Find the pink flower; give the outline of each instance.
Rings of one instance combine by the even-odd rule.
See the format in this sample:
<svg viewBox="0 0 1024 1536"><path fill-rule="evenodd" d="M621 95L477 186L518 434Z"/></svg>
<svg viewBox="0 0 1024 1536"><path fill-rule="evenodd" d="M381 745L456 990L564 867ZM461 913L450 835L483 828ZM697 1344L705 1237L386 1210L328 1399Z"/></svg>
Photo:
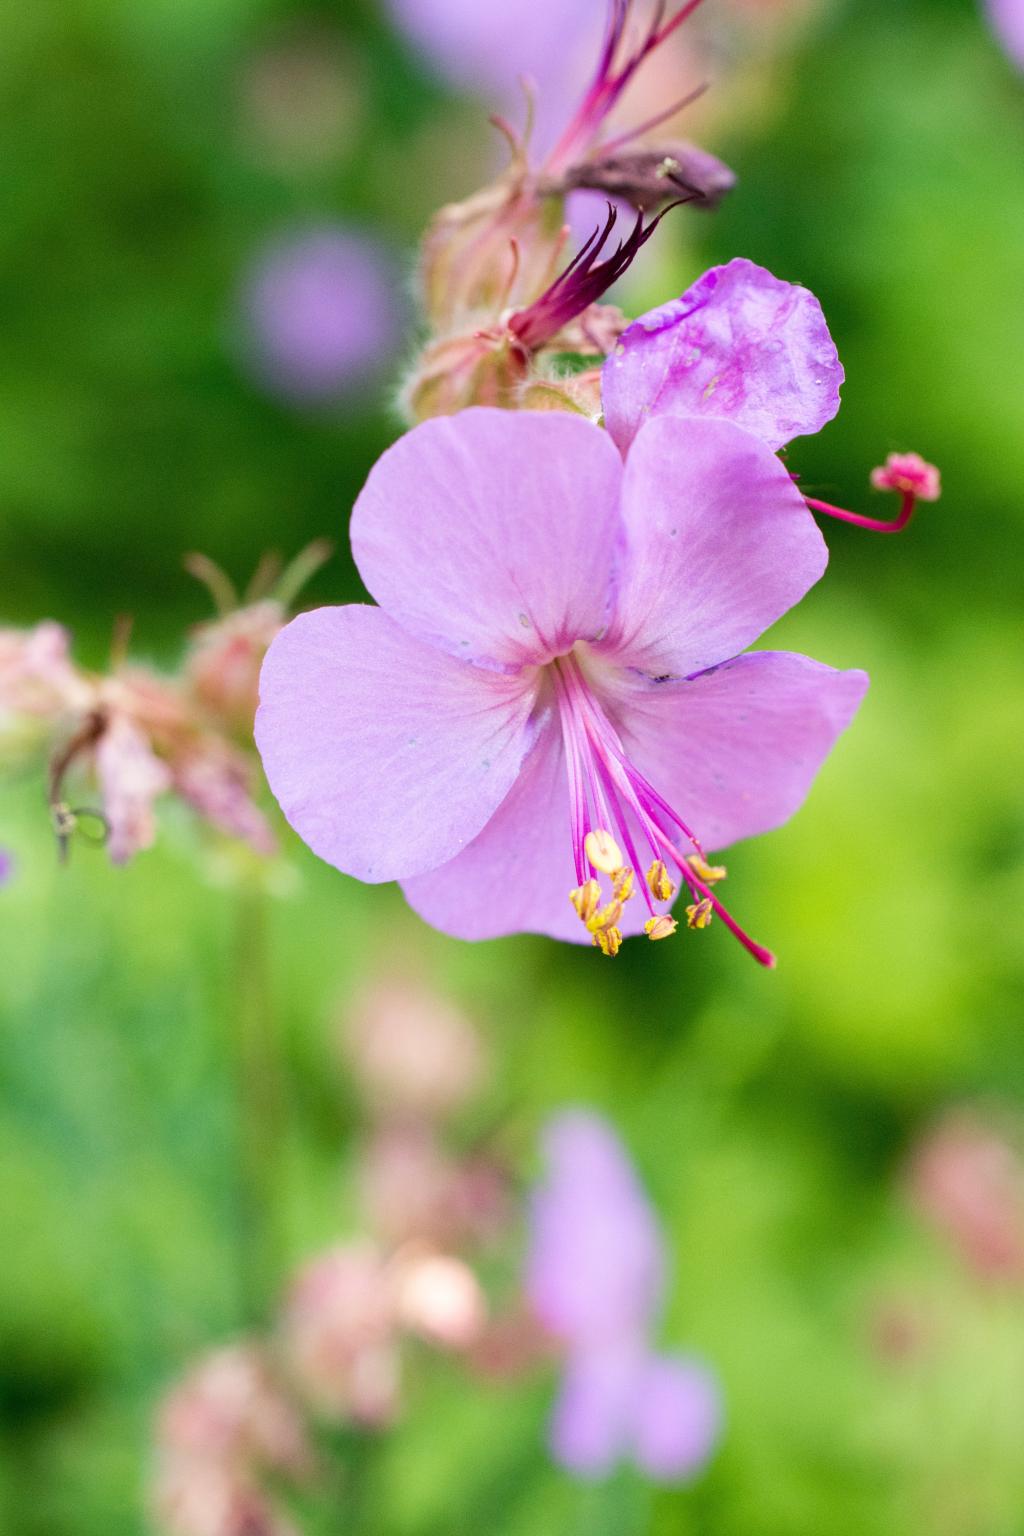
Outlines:
<svg viewBox="0 0 1024 1536"><path fill-rule="evenodd" d="M452 1003L430 991L424 984L397 979L378 983L362 993L352 1006L345 1033L345 1052L356 1079L373 1106L391 1116L441 1120L462 1106L480 1089L487 1067L481 1038L466 1015Z"/></svg>
<svg viewBox="0 0 1024 1536"><path fill-rule="evenodd" d="M169 1393L158 1409L157 1444L161 1452L179 1457L191 1456L251 1468L261 1466L298 1475L308 1469L311 1455L300 1415L276 1379L263 1352L254 1344L239 1343L223 1346L202 1359Z"/></svg>
<svg viewBox="0 0 1024 1536"><path fill-rule="evenodd" d="M657 1481L677 1481L693 1475L707 1461L720 1435L721 1407L718 1385L708 1368L690 1359L656 1354L651 1342L665 1287L665 1256L656 1217L614 1131L595 1114L576 1110L556 1117L545 1134L546 1176L533 1196L526 1291L538 1319L566 1351L566 1363L551 1426L551 1450L557 1461L579 1476L601 1477L626 1457Z"/></svg>
<svg viewBox="0 0 1024 1536"><path fill-rule="evenodd" d="M323 1415L375 1425L387 1423L397 1412L400 1375L395 1298L384 1256L367 1240L340 1244L309 1262L297 1273L289 1292L282 1319L283 1350L292 1378L303 1396Z"/></svg>
<svg viewBox="0 0 1024 1536"><path fill-rule="evenodd" d="M107 826L107 849L114 864L126 863L135 854L150 848L155 840L157 828L154 806L156 799L171 787L171 775L166 765L155 755L142 731L127 716L113 715L100 737L95 753L95 765Z"/></svg>
<svg viewBox="0 0 1024 1536"><path fill-rule="evenodd" d="M953 1112L929 1131L915 1152L910 1169L910 1191L916 1206L938 1232L949 1240L967 1265L982 1278L1024 1283L1024 1165L1019 1150L1001 1130L967 1111Z"/></svg>
<svg viewBox="0 0 1024 1536"><path fill-rule="evenodd" d="M16 734L30 725L38 727L52 726L87 697L88 690L70 658L68 633L62 626L52 621L43 621L30 630L0 629L0 735Z"/></svg>
<svg viewBox="0 0 1024 1536"><path fill-rule="evenodd" d="M382 456L355 505L350 532L357 566L380 607L323 608L294 619L274 640L264 664L256 736L272 790L293 827L325 861L366 882L399 880L412 906L432 925L467 940L529 930L614 951L626 932L665 937L676 925L667 914L679 880L690 894L689 924L702 928L715 912L764 964L772 957L742 934L711 888L724 872L709 864L705 852L778 826L794 813L865 691L866 677L783 652L739 653L800 598L825 570L827 549L800 495L768 446L730 421L668 418L649 422L636 434L625 466L609 436L586 420L564 414L474 410L419 425Z"/></svg>

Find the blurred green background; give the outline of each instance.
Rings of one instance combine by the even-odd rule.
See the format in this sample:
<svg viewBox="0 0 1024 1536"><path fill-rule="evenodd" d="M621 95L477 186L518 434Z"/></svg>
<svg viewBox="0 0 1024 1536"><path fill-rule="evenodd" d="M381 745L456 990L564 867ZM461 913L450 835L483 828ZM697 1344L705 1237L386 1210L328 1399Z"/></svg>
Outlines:
<svg viewBox="0 0 1024 1536"><path fill-rule="evenodd" d="M497 1389L439 1361L418 1375L402 1427L379 1444L353 1443L359 1490L305 1528L379 1535L597 1536L1015 1536L1024 1531L1024 1290L980 1282L907 1205L902 1174L909 1148L945 1106L969 1102L1024 1116L1024 702L1021 558L1024 498L1024 89L969 0L853 0L819 7L776 65L761 108L718 116L708 145L738 169L741 186L714 218L676 217L630 295L635 307L680 291L705 265L742 253L820 295L848 375L838 420L790 452L806 490L860 506L869 469L894 448L915 448L943 467L945 497L896 540L829 525L830 573L772 640L874 678L863 711L793 825L731 856L733 908L782 957L777 974L761 974L720 930L662 946L628 945L615 964L534 938L470 948L422 930L391 890L355 886L290 844L298 881L271 901L258 984L239 943L246 910L190 827L170 815L158 848L121 872L87 851L57 870L36 779L2 786L0 839L18 858L19 877L1 892L0 1530L21 1536L137 1536L154 1399L191 1356L255 1322L289 1265L345 1229L353 1199L342 1175L357 1113L330 1054L332 1023L351 988L409 952L479 1018L497 1054L496 1086L480 1109L530 1176L538 1126L554 1106L585 1101L609 1113L629 1143L670 1234L675 1270L664 1336L714 1361L725 1387L728 1433L708 1473L687 1491L653 1491L631 1476L585 1490L551 1467L542 1448L551 1377ZM102 664L116 614L134 614L136 651L167 665L209 605L180 563L197 546L244 579L263 550L343 534L352 496L397 425L383 390L365 390L336 410L297 410L264 395L239 367L232 319L239 274L262 238L297 220L335 215L371 228L411 270L415 239L437 201L471 191L489 165L478 105L451 96L367 0L305 6L296 0L3 0L0 11L0 623L62 618L85 661ZM349 105L321 154L294 164L269 152L250 120L245 73L262 51L310 27L336 51ZM273 1243L254 1291L242 1179L236 1061L254 990L273 1014L283 1082L266 1190ZM926 1336L921 1348L885 1350L877 1321L894 1308ZM317 578L312 597L341 599L359 590L343 552Z"/></svg>

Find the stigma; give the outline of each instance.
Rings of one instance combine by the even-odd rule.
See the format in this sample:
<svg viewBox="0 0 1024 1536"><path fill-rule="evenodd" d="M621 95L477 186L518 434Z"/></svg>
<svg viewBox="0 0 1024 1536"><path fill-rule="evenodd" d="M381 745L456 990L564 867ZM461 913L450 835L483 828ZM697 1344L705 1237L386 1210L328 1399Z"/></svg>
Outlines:
<svg viewBox="0 0 1024 1536"><path fill-rule="evenodd" d="M629 760L615 728L586 677L578 656L572 651L549 664L560 719L569 788L571 841L577 881L568 897L594 948L613 958L623 944L622 915L629 901L646 904L648 914L640 926L649 940L657 942L675 935L680 925L667 908L684 887L689 899L685 909L687 930L704 931L716 916L758 962L771 969L776 964L773 953L749 938L712 889L726 878L726 868L711 863L696 833Z"/></svg>

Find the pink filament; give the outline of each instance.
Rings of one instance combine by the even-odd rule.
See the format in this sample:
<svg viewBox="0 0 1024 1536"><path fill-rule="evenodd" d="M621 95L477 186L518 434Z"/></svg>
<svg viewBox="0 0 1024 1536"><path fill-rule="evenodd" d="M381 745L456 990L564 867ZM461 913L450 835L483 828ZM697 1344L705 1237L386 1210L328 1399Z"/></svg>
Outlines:
<svg viewBox="0 0 1024 1536"><path fill-rule="evenodd" d="M901 508L896 518L889 520L877 519L858 514L809 497L805 498L806 504L813 511L827 515L865 529L886 534L899 532L907 526L916 508L917 496L912 490L905 490L901 493L902 499Z"/></svg>

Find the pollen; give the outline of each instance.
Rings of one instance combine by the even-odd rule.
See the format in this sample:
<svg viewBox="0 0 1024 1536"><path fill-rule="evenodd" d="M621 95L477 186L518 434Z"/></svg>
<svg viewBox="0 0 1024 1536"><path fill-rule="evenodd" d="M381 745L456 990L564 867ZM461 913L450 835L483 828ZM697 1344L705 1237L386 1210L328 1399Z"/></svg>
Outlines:
<svg viewBox="0 0 1024 1536"><path fill-rule="evenodd" d="M635 879L633 870L628 867L621 867L611 874L614 896L620 903L624 903L632 897L635 887Z"/></svg>
<svg viewBox="0 0 1024 1536"><path fill-rule="evenodd" d="M616 928L622 913L622 902L614 899L604 907L598 910L585 922L589 931L594 934Z"/></svg>
<svg viewBox="0 0 1024 1536"><path fill-rule="evenodd" d="M601 929L594 933L592 942L594 946L599 948L606 956L614 957L619 951L622 941L622 934L618 927L612 926L605 929Z"/></svg>
<svg viewBox="0 0 1024 1536"><path fill-rule="evenodd" d="M707 885L713 885L725 879L728 873L724 866L710 866L702 856L695 854L687 858L687 863L698 879Z"/></svg>
<svg viewBox="0 0 1024 1536"><path fill-rule="evenodd" d="M581 886L570 891L569 899L577 914L583 922L587 923L598 909L601 898L601 889L597 879L590 879Z"/></svg>
<svg viewBox="0 0 1024 1536"><path fill-rule="evenodd" d="M645 924L645 932L650 940L657 941L670 937L677 931L678 921L666 913L649 918Z"/></svg>
<svg viewBox="0 0 1024 1536"><path fill-rule="evenodd" d="M654 860L647 872L646 877L647 885L655 899L661 901L670 901L674 895L676 887L669 877L665 863L660 860Z"/></svg>
<svg viewBox="0 0 1024 1536"><path fill-rule="evenodd" d="M604 829L599 828L588 832L584 842L584 851L587 859L594 869L611 876L624 865L623 855L611 833Z"/></svg>
<svg viewBox="0 0 1024 1536"><path fill-rule="evenodd" d="M713 915L712 903L707 897L698 902L687 906L686 910L687 924L690 929L703 929L709 926Z"/></svg>

